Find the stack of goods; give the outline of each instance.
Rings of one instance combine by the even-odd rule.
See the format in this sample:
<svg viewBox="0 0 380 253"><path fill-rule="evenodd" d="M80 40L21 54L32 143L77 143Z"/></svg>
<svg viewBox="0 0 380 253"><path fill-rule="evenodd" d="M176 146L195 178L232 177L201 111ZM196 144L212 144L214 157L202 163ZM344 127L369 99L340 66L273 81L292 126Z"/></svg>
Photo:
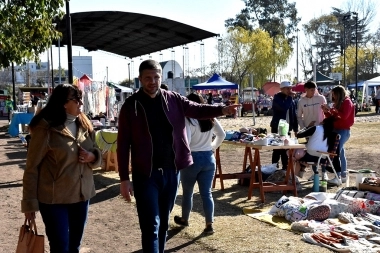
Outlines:
<svg viewBox="0 0 380 253"><path fill-rule="evenodd" d="M358 188L361 190L371 191L373 192L380 193L380 178L376 177L364 177L366 178L362 178L362 182L358 184Z"/></svg>
<svg viewBox="0 0 380 253"><path fill-rule="evenodd" d="M353 187L349 187L339 190L336 194L328 193L314 192L309 194L303 198L282 196L275 204L269 212L274 216L281 216L292 223L291 229L298 232L303 232L303 239L307 242L328 248L337 252L380 252L380 194L366 191L360 191Z"/></svg>
<svg viewBox="0 0 380 253"><path fill-rule="evenodd" d="M267 130L263 128L248 128L244 127L237 131L232 131L230 130L226 131L226 135L225 140L242 142L243 143L250 143L254 145L271 145L275 146L290 145L298 143L297 138L290 138L274 133L267 134Z"/></svg>

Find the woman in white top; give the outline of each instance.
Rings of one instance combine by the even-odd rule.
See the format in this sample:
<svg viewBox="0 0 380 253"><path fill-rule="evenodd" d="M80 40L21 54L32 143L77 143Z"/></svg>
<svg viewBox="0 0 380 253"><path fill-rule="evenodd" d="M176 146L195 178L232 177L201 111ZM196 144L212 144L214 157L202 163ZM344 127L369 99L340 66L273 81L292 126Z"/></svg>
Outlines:
<svg viewBox="0 0 380 253"><path fill-rule="evenodd" d="M175 223L184 226L188 226L188 222L193 203L193 191L195 183L198 183L199 190L203 203L203 209L205 214L206 226L204 232L209 234L214 232L212 224L214 217L214 204L211 192L212 182L216 168L216 163L213 151L221 145L225 137L225 133L219 122L215 119L198 120L190 118L186 118L186 124L187 136L193 159L193 164L187 168L181 170L180 175L183 190L182 207L182 217L176 216L174 218ZM189 100L199 103L204 103L203 98L195 93L188 95ZM215 137L213 141L213 134L215 134Z"/></svg>
<svg viewBox="0 0 380 253"><path fill-rule="evenodd" d="M304 170L305 164L310 163L317 163L320 155L318 151L327 152L329 148L334 145L335 139L329 139L333 132L333 123L336 119L334 117L325 118L322 122L321 121L322 125L313 126L303 129L297 133L297 138L303 138L308 137L308 141L306 145L306 154L301 158L297 161L295 171L296 175L300 176ZM323 172L322 179L324 180L328 180L327 174L325 168L322 168L322 174ZM313 170L315 174L317 169L317 168L314 165Z"/></svg>

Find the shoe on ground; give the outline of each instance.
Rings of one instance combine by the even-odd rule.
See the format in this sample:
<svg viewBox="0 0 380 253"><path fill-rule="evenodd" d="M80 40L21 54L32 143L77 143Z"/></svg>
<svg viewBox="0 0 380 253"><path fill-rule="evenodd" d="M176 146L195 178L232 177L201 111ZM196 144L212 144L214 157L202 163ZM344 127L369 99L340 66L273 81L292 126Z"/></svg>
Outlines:
<svg viewBox="0 0 380 253"><path fill-rule="evenodd" d="M322 180L324 181L328 181L329 180L327 172L323 172L325 173L322 173Z"/></svg>
<svg viewBox="0 0 380 253"><path fill-rule="evenodd" d="M204 230L203 233L208 234L213 234L214 232L214 230L212 224L208 224Z"/></svg>
<svg viewBox="0 0 380 253"><path fill-rule="evenodd" d="M347 177L341 177L341 181L342 183L346 183L347 179Z"/></svg>
<svg viewBox="0 0 380 253"><path fill-rule="evenodd" d="M335 177L333 179L329 180L327 180L327 182L328 184L338 186L342 184L341 180L339 178Z"/></svg>
<svg viewBox="0 0 380 253"><path fill-rule="evenodd" d="M174 222L179 225L184 226L189 226L189 225L188 221L183 221L181 217L179 216L174 216Z"/></svg>

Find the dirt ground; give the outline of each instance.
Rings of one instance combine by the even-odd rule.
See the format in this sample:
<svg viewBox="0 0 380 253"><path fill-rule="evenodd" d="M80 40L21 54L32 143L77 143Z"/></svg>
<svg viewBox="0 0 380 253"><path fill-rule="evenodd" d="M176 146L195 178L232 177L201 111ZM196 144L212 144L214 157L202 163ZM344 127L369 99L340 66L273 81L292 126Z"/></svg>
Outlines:
<svg viewBox="0 0 380 253"><path fill-rule="evenodd" d="M252 200L248 201L246 197L248 188L236 184L236 180L226 180L225 188L222 192L218 181L213 192L215 204L215 234L207 237L201 235L204 221L201 202L199 196L195 196L193 212L190 219L191 226L182 230L172 222L174 215L180 215L180 206L182 194L179 189L176 205L171 216L171 225L169 231L166 252L329 252L328 250L302 242L300 236L260 222L242 214L242 207L268 207L282 195L278 193L266 193L266 202L264 206L259 203L258 192L254 192ZM116 172L106 172L97 168L94 172L97 194L91 201L88 221L82 245L81 253L126 252L141 252L140 233L135 203L127 203L119 197L119 181ZM20 204L22 188L22 177L25 166L26 151L18 138L12 138L8 136L4 126L8 124L5 118L0 120L0 210L3 215L0 224L2 232L0 236L0 252L9 253L15 251L19 228L23 221L23 215L20 211ZM347 146L347 151L349 169L371 168L379 172L377 141L379 123L380 117L376 115L365 115L356 119L357 123L352 130L353 134ZM243 150L222 145L221 151L223 170L227 172L241 171ZM239 128L245 126L252 126L253 122L252 118L221 119L222 124L226 130ZM256 119L256 127L269 127L270 117L261 117ZM305 195L310 192L311 184L307 182L302 182L305 189L299 195ZM37 224L40 233L44 233L44 226L38 213L37 218ZM262 163L270 163L270 154L263 153L262 158ZM351 186L355 177L351 174ZM46 252L49 252L46 238ZM311 174L306 174L306 179Z"/></svg>

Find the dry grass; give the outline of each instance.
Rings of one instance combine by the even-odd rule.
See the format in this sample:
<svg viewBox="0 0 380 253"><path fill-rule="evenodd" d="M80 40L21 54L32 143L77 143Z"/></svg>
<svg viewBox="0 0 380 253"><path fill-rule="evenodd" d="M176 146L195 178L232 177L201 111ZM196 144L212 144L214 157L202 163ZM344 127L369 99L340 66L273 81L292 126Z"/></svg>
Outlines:
<svg viewBox="0 0 380 253"><path fill-rule="evenodd" d="M236 184L236 180L224 180L225 188L224 192L220 190L220 185L217 181L216 188L213 192L215 204L215 219L214 228L216 232L214 235L206 237L199 236L205 225L201 200L197 189L195 189L194 200L194 207L189 220L190 226L178 232L180 236L193 240L202 245L207 251L224 252L330 252L329 250L303 242L300 235L280 229L256 220L245 215L241 212L243 207L256 208L268 208L274 204L272 203L281 197L282 193L266 193L266 204L260 205L257 189L254 192L252 200L247 200L247 194L248 188ZM373 162L377 156L377 142L373 136L378 136L378 123L370 122L361 122L356 124L352 129L351 137L347 145L347 152L349 168L357 169L368 165L369 168L378 169L373 167ZM242 161L243 153L242 149L230 145L221 147L222 153L222 164L224 172L242 171ZM176 204L171 217L175 215L181 215L181 210L180 206L182 195L180 188ZM311 183L303 181L302 183L306 189L299 193L301 197L310 192L311 187ZM262 154L262 163L268 163L271 153L267 152ZM363 154L371 164L363 163L361 154ZM335 192L337 187L329 188L329 192ZM178 228L171 219L172 229ZM354 177L352 174L351 179L351 184L354 184ZM305 178L308 178L310 174L306 174Z"/></svg>
<svg viewBox="0 0 380 253"><path fill-rule="evenodd" d="M194 191L194 203L189 222L191 226L184 228L178 227L173 220L174 215L181 215L182 188L180 185L176 204L170 218L169 239L182 238L189 241L189 244L197 244L202 250L197 252L311 252L331 252L324 248L306 243L301 240L301 235L286 231L256 220L243 214L242 207L261 209L270 208L283 194L274 192L265 194L266 200L264 205L260 204L258 190L254 190L252 200L247 200L248 187L237 185L237 180L224 180L225 190L220 190L220 183L217 181L213 194L215 205L215 221L214 226L215 234L208 236L202 236L201 233L205 226L202 203L197 186ZM352 128L351 137L346 146L346 154L348 158L348 169L370 168L379 171L378 164L377 140L378 134L378 124L369 120L357 123ZM243 149L229 145L223 145L221 149L223 172L238 172L242 171ZM249 123L244 123L239 118L236 122L232 120L221 121L225 129L238 129L252 122L249 118ZM304 189L298 196L303 197L311 191L312 182L301 181ZM271 151L262 152L261 158L262 164L270 163ZM260 122L255 125L264 127L268 125L267 117L259 117ZM116 173L105 173L102 175L118 178ZM354 185L355 176L351 175L350 183ZM329 192L334 192L339 188L333 187L328 189ZM303 178L307 178L311 175L309 171Z"/></svg>

